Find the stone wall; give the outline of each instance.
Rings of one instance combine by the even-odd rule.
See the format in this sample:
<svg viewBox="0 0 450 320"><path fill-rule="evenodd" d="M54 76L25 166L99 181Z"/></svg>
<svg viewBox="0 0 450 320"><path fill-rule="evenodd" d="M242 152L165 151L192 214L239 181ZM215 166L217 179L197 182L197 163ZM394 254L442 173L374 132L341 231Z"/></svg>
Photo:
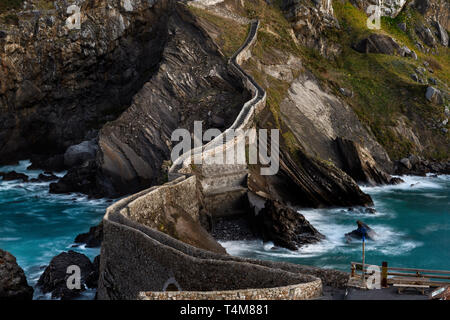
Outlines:
<svg viewBox="0 0 450 320"><path fill-rule="evenodd" d="M232 192L239 190L246 174L246 166L233 166L221 169L213 166L204 165L199 168L184 164L189 155L182 155L173 165L169 173L172 180L164 185L148 189L121 200L109 207L103 220L104 230L104 239L102 244L98 293L98 299L277 299L309 299L319 297L322 292L322 283L338 286L345 285L348 275L341 272L278 262L239 258L227 255L214 245L215 242L199 224L200 209L206 204L214 204L210 196L216 199L217 206L228 207L228 204L239 199L232 196ZM253 118L258 111L264 107L266 95L264 90L237 65L248 55L249 49L256 39L259 22L253 22L246 42L230 60L230 68L240 76L245 85L254 95L252 99L246 103L231 128L248 129L253 123ZM164 292L170 284L180 291L170 293ZM193 176L183 175L183 169ZM218 148L225 147L219 142Z"/></svg>

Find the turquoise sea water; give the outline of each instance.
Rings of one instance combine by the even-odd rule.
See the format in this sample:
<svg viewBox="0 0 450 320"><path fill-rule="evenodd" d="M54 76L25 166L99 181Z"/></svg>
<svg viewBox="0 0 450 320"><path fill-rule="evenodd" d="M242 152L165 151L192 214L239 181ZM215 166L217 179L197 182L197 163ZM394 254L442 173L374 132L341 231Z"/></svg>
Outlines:
<svg viewBox="0 0 450 320"><path fill-rule="evenodd" d="M361 261L361 242L345 243L344 234L356 228L356 220L363 220L378 233L377 241L368 241L366 245L366 263L379 264L387 260L390 266L440 269L450 270L450 175L436 177L402 177L406 182L396 186L362 188L373 197L377 211L375 215L363 213L357 208L349 212L347 208L299 210L327 238L319 243L303 247L297 251L291 251L274 247L272 243L262 243L262 241L231 241L222 243L230 254L261 259L268 259L333 268L349 271L351 261ZM82 247L72 248L74 238L100 222L110 201L104 200L90 200L81 195L53 195L48 192L48 183L25 183L18 181L0 181L0 248L8 251L15 255L20 266L24 269L30 284L35 285L41 273L53 257L63 251L74 250L85 254L92 260L99 253L99 249L89 249ZM15 171L26 173L30 178L37 177L40 171L26 171L29 161L23 161L17 166L0 167L0 171ZM37 289L34 299L47 299L50 295L43 295ZM94 292L88 292L82 298L92 298Z"/></svg>
<svg viewBox="0 0 450 320"><path fill-rule="evenodd" d="M101 220L108 204L106 200L89 200L84 196L76 194L66 195L57 195L49 194L49 183L24 183L20 181L4 181L0 179L0 248L13 254L17 259L18 264L24 269L29 284L34 286L45 267L53 257L64 251L72 250L80 252L88 256L91 260L100 253L98 248L88 249L83 246L72 248L73 241L77 235L88 231L90 227L98 224ZM41 171L26 171L30 161L21 161L19 165L0 167L0 171L7 172L13 170L27 174L30 178L37 177ZM43 295L35 290L35 299L48 298L48 295ZM83 298L89 298L91 293L87 292Z"/></svg>
<svg viewBox="0 0 450 320"><path fill-rule="evenodd" d="M231 241L222 243L229 253L235 255L263 259L280 260L294 263L326 267L350 271L350 261L360 262L362 255L362 245L360 241L356 241L349 244L345 242L344 234L356 229L356 220L363 220L378 233L376 241L366 241L366 263L380 265L385 260L393 267L428 268L426 269L450 270L450 176L426 177L405 176L401 178L406 182L399 185L393 186L362 188L365 192L370 194L374 201L377 214L362 213L356 208L352 211L342 208L319 210L299 210L316 228L326 236L326 240L319 243L303 247L296 251L291 251L274 247L272 243L263 243L259 241Z"/></svg>

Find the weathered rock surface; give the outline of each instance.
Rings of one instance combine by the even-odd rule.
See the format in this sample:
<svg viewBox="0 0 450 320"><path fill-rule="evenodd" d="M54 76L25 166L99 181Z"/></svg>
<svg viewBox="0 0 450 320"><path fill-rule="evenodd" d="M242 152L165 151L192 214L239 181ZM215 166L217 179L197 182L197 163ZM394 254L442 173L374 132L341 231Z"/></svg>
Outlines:
<svg viewBox="0 0 450 320"><path fill-rule="evenodd" d="M341 155L343 166L343 170L353 178L357 182L374 186L382 184L396 184L402 181L392 177L381 169L377 164L366 148L351 140L345 139L338 137L335 141L338 150Z"/></svg>
<svg viewBox="0 0 450 320"><path fill-rule="evenodd" d="M30 178L26 175L22 173L18 173L15 171L10 171L12 172L3 173L5 172L0 172L0 177L2 177L4 181L8 181L21 180L25 182L27 182L29 179Z"/></svg>
<svg viewBox="0 0 450 320"><path fill-rule="evenodd" d="M435 21L435 26L438 32L438 36L442 45L447 47L449 44L449 38L447 30L445 30L443 26L437 21L436 23Z"/></svg>
<svg viewBox="0 0 450 320"><path fill-rule="evenodd" d="M58 181L50 184L50 193L60 194L74 192L78 192L82 193L87 194L94 197L99 197L103 196L102 190L98 189L97 180L97 166L95 161L89 161L81 166L70 169L66 175Z"/></svg>
<svg viewBox="0 0 450 320"><path fill-rule="evenodd" d="M76 298L80 293L86 289L86 281L91 273L94 271L93 265L89 259L85 255L72 251L64 252L54 257L41 276L38 281L37 286L45 293L51 292L52 298L60 298L64 300ZM79 267L81 271L80 289L69 289L67 285L67 280L71 274L67 273L68 267L73 265Z"/></svg>
<svg viewBox="0 0 450 320"><path fill-rule="evenodd" d="M344 172L333 165L315 158L309 157L299 149L294 156L289 154L289 152L281 148L280 153L280 170L276 175L270 176L260 176L258 168L251 168L248 179L248 186L250 190L256 194L265 198L298 206L309 207L372 205L373 203L371 197L360 190L360 189L353 179Z"/></svg>
<svg viewBox="0 0 450 320"><path fill-rule="evenodd" d="M315 229L306 219L304 216L292 209L278 202L270 200L267 200L264 207L254 216L256 230L261 234L263 241L272 241L275 245L287 248L291 250L295 250L304 245L317 242L325 238L322 234Z"/></svg>
<svg viewBox="0 0 450 320"><path fill-rule="evenodd" d="M427 26L423 25L418 25L415 27L415 31L419 38L427 45L431 47L434 47L436 44L436 40L432 32Z"/></svg>
<svg viewBox="0 0 450 320"><path fill-rule="evenodd" d="M7 34L0 39L0 58L2 69L0 76L0 162L29 158L33 153L46 157L63 153L70 146L89 139L104 123L115 119L130 103L132 97L150 77L159 62L166 37L167 7L171 5L171 1L155 1L129 0L131 11L121 5L122 1L108 0L83 1L81 5L81 30L69 30L66 24L68 3L59 1L48 4L55 7L45 11L40 8L41 1L29 0L25 11L16 13L17 23L1 24Z"/></svg>
<svg viewBox="0 0 450 320"><path fill-rule="evenodd" d="M429 21L436 21L440 23L444 29L450 30L450 2L446 0L414 0L413 4L416 9Z"/></svg>
<svg viewBox="0 0 450 320"><path fill-rule="evenodd" d="M362 147L366 148L382 170L388 172L392 171L392 165L389 157L386 152L362 124L350 106L321 86L318 81L313 75L306 73L297 78L291 85L286 97L280 105L281 117L307 154L330 160L340 169L344 169L346 161L336 147L335 139L339 137L349 140L360 142Z"/></svg>
<svg viewBox="0 0 450 320"><path fill-rule="evenodd" d="M444 100L443 99L442 92L441 94L440 90L430 86L430 87L427 88L425 95L426 99L431 102L438 104L443 104Z"/></svg>
<svg viewBox="0 0 450 320"><path fill-rule="evenodd" d="M80 234L75 238L74 242L77 243L82 243L86 244L86 247L89 248L100 247L103 239L103 225L101 222L98 226L90 227L89 232Z"/></svg>
<svg viewBox="0 0 450 320"><path fill-rule="evenodd" d="M86 161L95 159L97 151L97 147L96 142L91 140L92 141L83 141L82 143L75 145L69 147L64 154L64 162L66 166L70 168L76 166L83 165Z"/></svg>
<svg viewBox="0 0 450 320"><path fill-rule="evenodd" d="M399 44L391 37L383 34L373 34L353 45L353 49L361 53L373 53L393 55L397 54L401 54L401 48Z"/></svg>
<svg viewBox="0 0 450 320"><path fill-rule="evenodd" d="M364 233L366 239L375 240L377 235L376 232L363 222L358 220L356 222L358 226L358 229L356 229L350 232L345 234L345 236L348 242L352 240L352 239L361 240Z"/></svg>
<svg viewBox="0 0 450 320"><path fill-rule="evenodd" d="M17 263L15 257L8 252L0 249L0 300L31 300L33 296L33 288L28 285L24 272Z"/></svg>
<svg viewBox="0 0 450 320"><path fill-rule="evenodd" d="M341 51L341 46L337 43L327 39L326 33L338 28L340 28L339 24L333 13L333 8L330 1L324 0L319 0L311 2L307 2L299 0L283 0L281 6L287 19L291 24L297 41L310 48L316 49L319 53L325 57L330 58L336 57Z"/></svg>
<svg viewBox="0 0 450 320"><path fill-rule="evenodd" d="M412 175L419 175L424 176L428 173L446 174L450 174L450 161L443 162L427 160L423 159L416 155L410 155L409 157L405 158L399 160L394 163L394 173L401 175L407 174Z"/></svg>
<svg viewBox="0 0 450 320"><path fill-rule="evenodd" d="M383 3L382 12L383 16L385 16L396 17L401 11L405 5L407 1L408 0L384 0ZM370 5L379 5L379 2L376 0L351 0L350 2L356 7L361 9L368 14L367 10Z"/></svg>

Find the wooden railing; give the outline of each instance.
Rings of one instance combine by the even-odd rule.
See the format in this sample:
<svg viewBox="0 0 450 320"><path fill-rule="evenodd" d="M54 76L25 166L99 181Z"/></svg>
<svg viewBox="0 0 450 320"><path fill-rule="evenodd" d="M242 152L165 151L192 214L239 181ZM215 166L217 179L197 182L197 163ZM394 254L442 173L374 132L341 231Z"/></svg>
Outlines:
<svg viewBox="0 0 450 320"><path fill-rule="evenodd" d="M388 267L387 262L383 262L382 266L378 266L381 272L381 284L384 288L389 284L394 283L396 279L407 278L414 278L418 280L422 283L430 286L431 287L437 287L445 285L450 285L450 271L442 270L436 270L422 269L410 268ZM355 277L362 276L362 263L356 262L351 262L351 277ZM367 267L371 264L364 264L364 273L366 277L370 275L367 271Z"/></svg>

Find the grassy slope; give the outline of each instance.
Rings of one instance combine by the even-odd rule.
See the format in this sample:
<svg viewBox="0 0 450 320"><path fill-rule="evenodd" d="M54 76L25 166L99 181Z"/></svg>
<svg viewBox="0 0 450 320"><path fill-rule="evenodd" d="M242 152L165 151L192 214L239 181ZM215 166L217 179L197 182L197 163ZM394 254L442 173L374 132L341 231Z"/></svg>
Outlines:
<svg viewBox="0 0 450 320"><path fill-rule="evenodd" d="M350 48L351 44L372 32L366 26L366 15L347 2L343 3L335 0L334 5L335 14L342 28L329 36L338 39L343 48L342 55L335 61L330 61L322 58L310 50L306 56L315 74L321 79L332 84L336 93L339 87L351 88L355 93L355 97L346 99L361 119L371 130L378 140L385 148L393 159L397 159L412 153L418 153L411 142L396 134L393 128L396 124L396 119L405 116L409 124L419 131L422 138L427 141L428 147L424 152L425 156L443 159L449 156L448 140L450 136L442 132L439 128L431 129L429 124L444 120L443 107L430 104L425 99L426 86L413 81L410 76L414 71L416 67L423 67L423 61L427 60L436 72L432 74L427 72L427 77L439 78L444 83L449 81L450 67L448 49L440 48L440 55L432 57L415 50L419 57L417 61L410 58L405 58L380 54L360 54ZM406 34L397 27L398 23L405 21L410 26L422 17L411 10L407 10L394 19L383 17L382 22L382 30L377 32L388 34L410 48L415 49L413 32Z"/></svg>
<svg viewBox="0 0 450 320"><path fill-rule="evenodd" d="M263 0L250 0L244 2L244 8L237 6L234 0L225 0L225 5L241 15L250 18L258 18L262 21L257 43L252 52L258 61L267 64L283 63L289 54L301 57L307 66L323 84L339 96L339 87L351 88L355 93L354 97L345 99L394 160L412 153L419 153L412 142L395 133L396 120L401 118L418 132L427 149L422 153L426 156L440 159L449 158L449 133L445 134L438 128L431 128L433 124L444 119L443 107L430 104L425 99L426 86L413 81L410 76L426 60L433 66L434 74L427 72L426 76L440 79L444 83L449 83L450 63L447 48L440 48L437 56L426 55L415 49L419 57L418 61L408 58L378 54L360 54L351 49L351 44L373 32L366 27L366 15L348 2L333 1L335 13L342 29L328 32L327 37L341 44L343 49L342 55L334 61L327 60L313 50L297 46L289 33L290 26L277 4L267 5ZM277 127L283 128L279 118L279 106L291 83L278 80L261 71L254 58L244 66L268 91L268 105L274 116ZM381 33L389 34L413 50L415 37L414 32L404 33L396 26L401 22L406 22L409 26L423 17L408 8L395 19L383 17ZM288 129L284 128L283 135L288 142L293 140ZM225 37L233 38L233 30L224 30Z"/></svg>

